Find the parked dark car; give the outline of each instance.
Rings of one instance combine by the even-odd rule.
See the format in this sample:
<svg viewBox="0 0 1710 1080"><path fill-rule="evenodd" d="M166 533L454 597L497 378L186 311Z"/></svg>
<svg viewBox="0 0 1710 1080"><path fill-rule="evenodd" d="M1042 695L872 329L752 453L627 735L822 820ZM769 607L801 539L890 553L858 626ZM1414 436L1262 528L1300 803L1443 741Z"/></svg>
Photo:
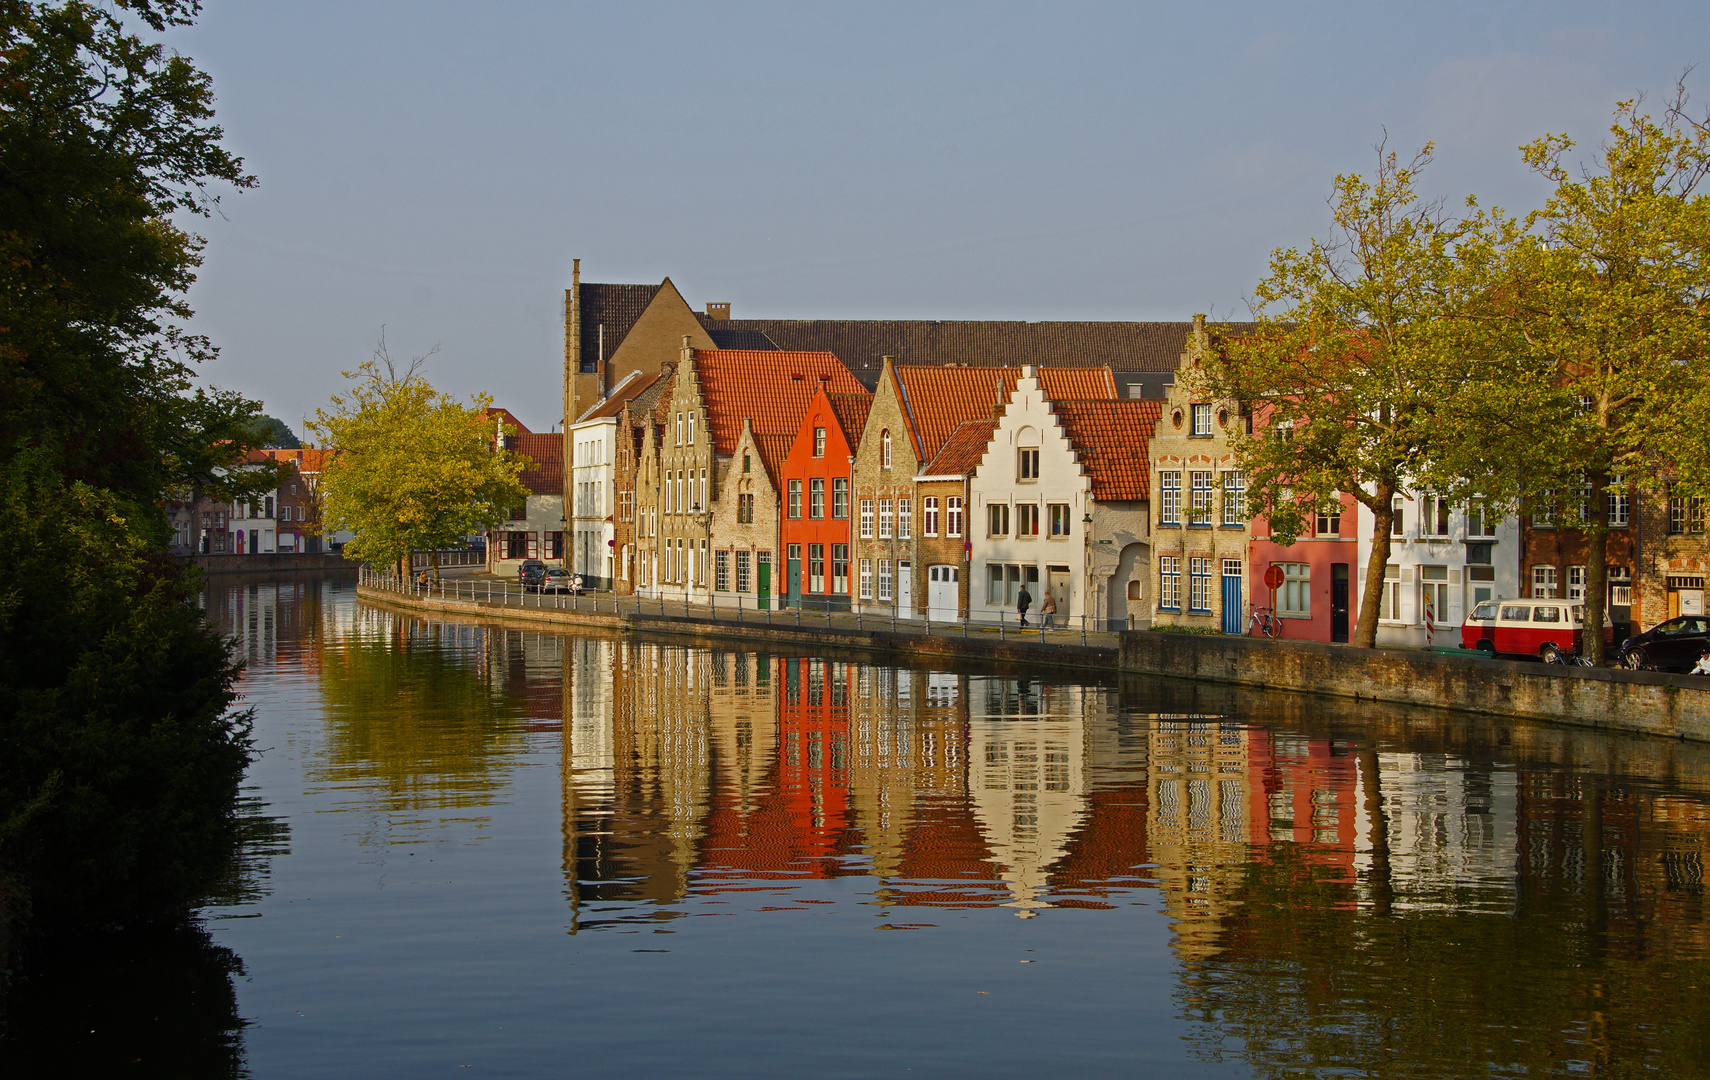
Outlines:
<svg viewBox="0 0 1710 1080"><path fill-rule="evenodd" d="M1622 644L1619 656L1621 666L1635 670L1649 669L1688 672L1710 645L1710 616L1690 615L1670 619L1642 633L1629 638Z"/></svg>
<svg viewBox="0 0 1710 1080"><path fill-rule="evenodd" d="M565 593L576 595L582 592L582 575L572 573L561 567L548 567L538 587L538 592Z"/></svg>
<svg viewBox="0 0 1710 1080"><path fill-rule="evenodd" d="M537 590L543 579L548 568L544 562L536 559L527 559L522 562L518 570L520 586L525 590Z"/></svg>

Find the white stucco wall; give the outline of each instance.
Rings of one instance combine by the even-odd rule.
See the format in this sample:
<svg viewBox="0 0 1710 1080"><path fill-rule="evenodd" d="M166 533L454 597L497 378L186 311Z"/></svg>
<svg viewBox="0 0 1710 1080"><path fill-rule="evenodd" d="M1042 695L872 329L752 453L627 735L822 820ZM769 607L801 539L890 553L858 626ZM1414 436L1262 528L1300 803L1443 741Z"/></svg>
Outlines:
<svg viewBox="0 0 1710 1080"><path fill-rule="evenodd" d="M1034 601L1028 617L1031 623L1044 596L1050 566L1068 566L1071 596L1067 605L1058 597L1058 616L1088 615L1089 581L1083 519L1091 508L1090 479L1084 475L1070 444L1051 411L1032 368L1025 368L994 432L976 475L970 480L968 534L972 540L972 556L969 565L969 618L996 620L1001 610L1013 621L1016 607L1007 594L1001 602L991 602L989 568L994 562L1035 568L1039 585L1028 585ZM1019 519L1016 507L1024 502L1039 506L1040 530L1037 538L1017 539ZM1071 530L1066 539L1050 539L1048 504L1068 504ZM1019 453L1024 444L1039 448L1039 479L1019 479ZM1009 506L1009 531L1003 538L989 535L989 507L996 502Z"/></svg>
<svg viewBox="0 0 1710 1080"><path fill-rule="evenodd" d="M1490 561L1473 572L1490 574L1490 580L1472 580L1468 560L1468 521L1464 506L1451 510L1448 533L1442 537L1428 534L1423 520L1424 500L1417 492L1403 493L1404 525L1402 535L1392 537L1388 565L1399 568L1399 581L1386 583L1385 589L1399 594L1398 618L1379 619L1377 644L1425 647L1428 638L1424 621L1422 567L1446 568L1448 611L1438 613L1430 644L1437 646L1459 645L1459 627L1481 590L1490 589L1492 599L1520 596L1520 531L1518 517L1502 518L1495 526L1490 539L1473 538L1473 543L1490 543ZM1362 504L1357 504L1359 553L1350 588L1362 594L1373 543L1374 515Z"/></svg>

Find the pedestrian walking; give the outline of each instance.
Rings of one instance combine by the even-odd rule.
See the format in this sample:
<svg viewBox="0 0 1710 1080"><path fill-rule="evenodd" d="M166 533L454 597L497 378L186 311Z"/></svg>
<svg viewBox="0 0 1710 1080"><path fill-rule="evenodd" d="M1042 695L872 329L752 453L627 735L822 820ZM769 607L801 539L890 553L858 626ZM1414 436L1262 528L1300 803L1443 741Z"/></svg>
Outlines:
<svg viewBox="0 0 1710 1080"><path fill-rule="evenodd" d="M1017 605L1021 627L1027 627L1026 614L1032 602L1032 598L1025 584L1022 584L1017 597Z"/></svg>
<svg viewBox="0 0 1710 1080"><path fill-rule="evenodd" d="M1057 606L1054 596L1053 591L1048 588L1039 608L1039 612L1043 626L1048 629L1054 627L1054 616L1057 610Z"/></svg>

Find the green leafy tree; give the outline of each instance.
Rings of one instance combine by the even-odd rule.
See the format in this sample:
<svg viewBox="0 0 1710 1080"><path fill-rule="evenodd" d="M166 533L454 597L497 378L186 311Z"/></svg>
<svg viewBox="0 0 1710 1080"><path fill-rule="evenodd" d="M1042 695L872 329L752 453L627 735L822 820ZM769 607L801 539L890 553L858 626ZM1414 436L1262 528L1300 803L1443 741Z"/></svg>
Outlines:
<svg viewBox="0 0 1710 1080"><path fill-rule="evenodd" d="M286 423L272 416L258 416L255 422L256 433L255 437L261 447L271 449L301 449L302 445L298 437Z"/></svg>
<svg viewBox="0 0 1710 1080"><path fill-rule="evenodd" d="M232 811L248 756L246 718L230 711L236 674L223 643L192 606L193 584L163 553L169 533L160 500L201 491L236 499L274 485L275 469L245 467L260 407L238 395L195 386L195 365L215 352L209 342L182 329L202 241L173 222L176 214L207 214L217 188L253 185L212 121L212 83L189 61L130 31L128 18L156 33L191 22L197 6L177 0L118 0L117 6L12 1L0 5L0 897L16 926L33 909L35 930L180 915L215 883L237 837Z"/></svg>
<svg viewBox="0 0 1710 1080"><path fill-rule="evenodd" d="M492 399L480 394L467 406L435 390L419 372L427 357L416 357L401 373L388 354L383 336L374 358L345 376L354 383L345 394L331 398L331 410L318 410L311 427L323 444L338 448L320 478L324 530L350 530L356 537L345 545L345 553L376 566L397 566L407 574L409 553L461 544L468 534L504 521L509 508L524 504L528 494L518 477L529 461L503 446L503 424L488 412Z"/></svg>
<svg viewBox="0 0 1710 1080"><path fill-rule="evenodd" d="M1527 426L1500 449L1522 463L1530 481L1529 508L1553 513L1559 524L1583 528L1587 538L1586 626L1602 626L1606 604L1610 496L1636 488L1659 494L1674 474L1702 492L1710 475L1705 429L1706 367L1710 357L1710 198L1700 190L1710 166L1710 125L1687 117L1682 87L1659 120L1641 112L1638 99L1618 103L1610 133L1593 162L1577 172L1565 160L1574 143L1563 135L1548 135L1521 148L1526 163L1556 186L1547 203L1505 247L1501 333L1521 339L1528 354ZM1586 654L1596 663L1604 658L1601 634L1586 635Z"/></svg>
<svg viewBox="0 0 1710 1080"><path fill-rule="evenodd" d="M1408 164L1380 146L1377 176L1341 175L1334 181L1332 239L1273 253L1269 275L1256 286L1256 330L1226 342L1220 359L1196 367L1199 389L1212 398L1234 398L1254 417L1253 431L1233 436L1254 515L1267 519L1274 537L1286 545L1305 533L1314 514L1339 511L1345 493L1369 509L1376 521L1354 637L1355 645L1374 646L1396 497L1406 490L1427 490L1460 500L1501 487L1491 478L1466 475L1464 460L1446 465L1458 435L1455 404L1484 374L1458 343L1457 321L1473 319L1489 273L1489 246L1481 219L1453 220L1416 194L1417 175L1432 157L1429 144Z"/></svg>

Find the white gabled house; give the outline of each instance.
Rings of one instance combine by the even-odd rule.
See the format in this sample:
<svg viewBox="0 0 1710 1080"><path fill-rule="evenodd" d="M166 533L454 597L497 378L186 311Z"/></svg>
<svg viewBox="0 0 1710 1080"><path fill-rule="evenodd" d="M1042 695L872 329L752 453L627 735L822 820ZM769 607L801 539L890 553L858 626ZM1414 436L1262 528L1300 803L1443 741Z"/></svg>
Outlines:
<svg viewBox="0 0 1710 1080"><path fill-rule="evenodd" d="M1405 491L1395 498L1394 521L1379 613L1377 644L1404 646L1458 646L1461 622L1478 602L1520 595L1520 529L1517 517L1494 518L1471 506L1454 504L1440 496ZM1374 514L1362 504L1357 505L1359 542L1355 589L1362 590L1373 544Z"/></svg>

